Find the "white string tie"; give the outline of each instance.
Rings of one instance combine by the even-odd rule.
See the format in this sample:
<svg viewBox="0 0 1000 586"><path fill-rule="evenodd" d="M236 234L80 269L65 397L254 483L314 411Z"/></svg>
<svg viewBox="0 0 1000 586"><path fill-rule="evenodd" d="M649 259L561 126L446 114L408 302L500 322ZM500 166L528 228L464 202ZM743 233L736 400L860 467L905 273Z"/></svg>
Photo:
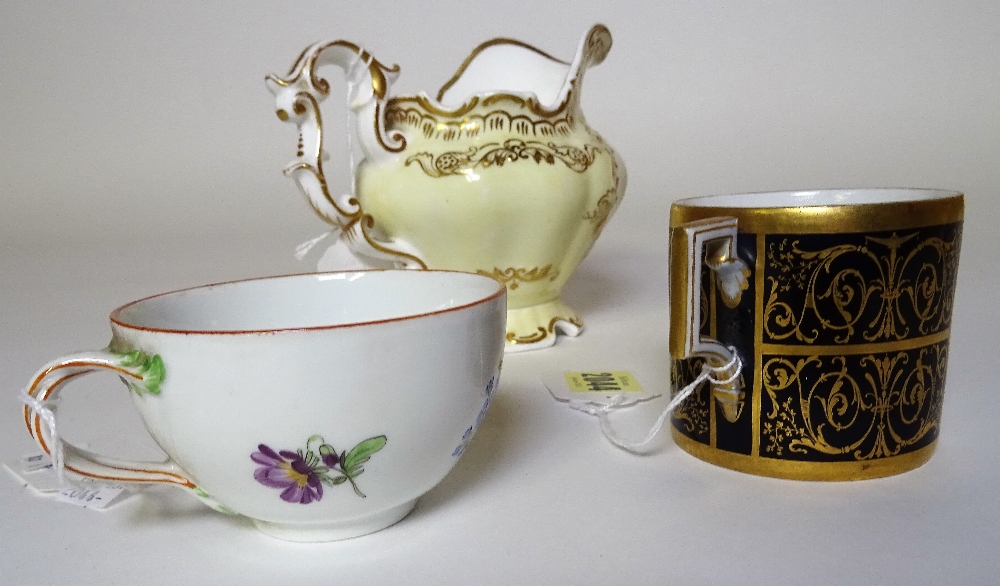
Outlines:
<svg viewBox="0 0 1000 586"><path fill-rule="evenodd" d="M346 70L346 75L348 103L347 127L346 132L351 191L349 196L356 194L356 164L354 148L354 134L357 120L355 110L350 107L351 97L355 94L357 86L362 80L364 74L368 72L374 59L372 55L359 46L359 50L350 66ZM367 54L367 60L361 60L361 54ZM359 68L358 64L364 64L364 68ZM377 99L373 94L372 99Z"/></svg>
<svg viewBox="0 0 1000 586"><path fill-rule="evenodd" d="M300 261L317 245L323 240L335 232L339 232L339 228L334 228L316 237L311 239L298 245L295 250L294 257Z"/></svg>
<svg viewBox="0 0 1000 586"><path fill-rule="evenodd" d="M40 400L28 393L26 389L22 389L19 394L22 401L32 412L40 417L49 431L51 443L50 450L51 459L60 485L64 484L64 464L63 445L58 435L56 424L54 409L59 399Z"/></svg>
<svg viewBox="0 0 1000 586"><path fill-rule="evenodd" d="M569 406L573 409L595 416L599 419L602 431L609 441L617 447L627 452L639 455L643 455L643 450L654 438L659 432L670 414L702 384L706 381L716 385L725 385L738 380L742 373L743 364L734 347L729 347L734 357L727 363L718 367L713 367L706 361L702 366L701 373L690 383L681 389L671 400L660 415L644 439L639 442L631 442L623 439L612 429L609 418L609 413L622 407L622 403L628 399L623 395L619 394L610 402L599 407L587 404L571 402ZM715 376L729 370L733 370L732 375L724 379L719 379Z"/></svg>
<svg viewBox="0 0 1000 586"><path fill-rule="evenodd" d="M351 106L357 87L373 58L370 54L368 62L361 59L361 54L365 52L363 48L359 48L359 52L355 54L353 59L345 70L345 79L347 86L346 95L348 116L346 126L347 151L351 186L350 193L343 195L344 199L350 199L356 191L356 184L354 142L353 137L356 125L356 114ZM301 261L319 244L329 236L334 234L339 235L343 229L335 227L330 230L297 246L294 253L295 259ZM358 67L359 63L366 67Z"/></svg>

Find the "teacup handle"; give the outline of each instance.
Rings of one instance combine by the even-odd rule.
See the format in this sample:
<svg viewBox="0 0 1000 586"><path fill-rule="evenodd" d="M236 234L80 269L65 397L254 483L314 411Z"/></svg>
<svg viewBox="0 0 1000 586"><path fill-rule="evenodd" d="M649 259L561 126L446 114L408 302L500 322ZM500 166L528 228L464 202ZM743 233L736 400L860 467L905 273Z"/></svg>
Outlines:
<svg viewBox="0 0 1000 586"><path fill-rule="evenodd" d="M738 364L731 349L717 340L701 333L699 325L702 311L701 283L705 267L713 271L726 306L734 307L739 304L743 291L748 288L749 267L736 255L737 219L730 217L715 217L691 222L672 228L670 244L670 307L671 323L669 344L672 357L676 359L703 357L714 367ZM742 384L735 370L721 374L719 380L734 379L724 384L712 383L712 392L723 408L724 416L734 422L739 416L743 399Z"/></svg>
<svg viewBox="0 0 1000 586"><path fill-rule="evenodd" d="M158 356L151 357L139 351L122 355L106 349L69 354L46 364L34 375L25 391L28 396L24 410L24 421L32 436L44 452L55 458L58 447L52 432L54 425L54 413L46 406L57 399L63 387L77 377L101 370L111 371L119 375L134 392L158 394L163 372ZM161 483L172 484L195 490L196 486L172 460L153 462L125 460L96 454L59 439L62 451L62 464L64 468L82 476L119 483ZM53 418L47 423L45 418Z"/></svg>

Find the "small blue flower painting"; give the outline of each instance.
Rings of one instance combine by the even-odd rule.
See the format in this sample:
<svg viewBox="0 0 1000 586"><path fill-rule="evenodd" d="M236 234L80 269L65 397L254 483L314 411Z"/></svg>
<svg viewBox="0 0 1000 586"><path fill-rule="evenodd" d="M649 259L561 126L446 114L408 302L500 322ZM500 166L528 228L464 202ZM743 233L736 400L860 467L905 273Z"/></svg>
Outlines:
<svg viewBox="0 0 1000 586"><path fill-rule="evenodd" d="M461 455L465 450L472 438L475 432L482 422L495 394L499 381L499 369L498 372L491 377L485 389L485 399L480 411L472 425L463 434L461 443L455 449L452 455L456 457Z"/></svg>

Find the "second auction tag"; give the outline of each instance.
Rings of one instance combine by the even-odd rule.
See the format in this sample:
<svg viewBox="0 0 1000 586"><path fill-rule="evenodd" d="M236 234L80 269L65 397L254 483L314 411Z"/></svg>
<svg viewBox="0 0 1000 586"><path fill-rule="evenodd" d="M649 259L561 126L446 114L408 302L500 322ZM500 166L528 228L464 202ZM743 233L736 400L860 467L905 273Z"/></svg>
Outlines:
<svg viewBox="0 0 1000 586"><path fill-rule="evenodd" d="M90 509L101 510L114 506L135 494L138 490L134 486L128 489L120 485L110 485L84 477L60 478L54 469L48 454L30 454L2 465L23 487L29 487L37 496L53 496L59 501Z"/></svg>
<svg viewBox="0 0 1000 586"><path fill-rule="evenodd" d="M649 400L661 396L661 392L643 388L632 372L624 370L590 370L586 371L558 371L542 374L542 382L556 400L565 402L586 403L593 405L613 405L622 407Z"/></svg>
<svg viewBox="0 0 1000 586"><path fill-rule="evenodd" d="M82 485L65 487L60 490L57 495L57 500L78 506L93 509L104 509L123 493L125 489L121 486L110 486L106 485L86 486Z"/></svg>

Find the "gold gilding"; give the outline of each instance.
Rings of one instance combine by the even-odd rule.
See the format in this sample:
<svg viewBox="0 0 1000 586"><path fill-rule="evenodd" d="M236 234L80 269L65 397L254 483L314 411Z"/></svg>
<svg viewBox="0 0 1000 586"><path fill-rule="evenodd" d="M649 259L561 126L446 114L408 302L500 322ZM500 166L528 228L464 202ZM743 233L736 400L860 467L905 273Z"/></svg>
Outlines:
<svg viewBox="0 0 1000 586"><path fill-rule="evenodd" d="M687 292L690 285L688 267L691 253L688 249L687 236L683 228L675 227L670 230L669 249L669 273L670 277L669 296L669 314L670 318L669 339L669 350L672 357L678 359L684 358L686 354L685 344L686 330L689 326L685 318L686 314Z"/></svg>
<svg viewBox="0 0 1000 586"><path fill-rule="evenodd" d="M796 480L823 481L838 481L861 480L895 475L918 468L930 459L936 447L936 440L927 446L905 454L890 457L859 461L825 462L788 460L744 455L717 449L691 439L684 435L675 428L671 428L672 435L679 448L708 463L743 472L763 476Z"/></svg>
<svg viewBox="0 0 1000 586"><path fill-rule="evenodd" d="M546 144L538 141L523 141L519 139L508 139L501 144L493 142L478 147L474 146L464 151L448 151L435 155L429 152L418 152L405 160L406 167L415 162L430 177L439 178L451 175L464 175L478 167L501 167L508 163L533 160L537 164L546 163L553 166L558 159L576 173L583 173L594 161L599 149L591 145L584 145L582 149L569 145L560 145L550 142Z"/></svg>
<svg viewBox="0 0 1000 586"><path fill-rule="evenodd" d="M530 269L509 267L503 269L496 267L491 271L477 270L478 274L491 277L507 286L509 290L515 290L519 287L521 283L529 283L546 279L553 280L557 278L559 273L558 269L553 270L553 264L549 264L542 267L534 267Z"/></svg>
<svg viewBox="0 0 1000 586"><path fill-rule="evenodd" d="M537 343L545 339L549 334L544 327L538 327L536 332L532 334L523 336L518 336L515 332L509 331L507 332L506 337L507 342L513 344L532 344Z"/></svg>
<svg viewBox="0 0 1000 586"><path fill-rule="evenodd" d="M788 479L840 481L882 477L909 471L928 461L934 452L943 396L954 280L960 237L916 230L963 222L963 195L939 192L929 199L912 199L909 193L894 201L796 207L714 206L709 198L672 205L670 220L670 353L676 358L683 357L685 334L699 324L686 323L685 308L694 251L689 251L686 228L726 216L738 218L739 232L757 235L753 311L751 427L748 455L716 448L715 406L697 392L675 413L672 434L681 449L709 463L748 473ZM799 244L800 238L769 238L782 235L863 235L864 244L833 239L831 245L814 250ZM855 305L839 304L837 315L819 302L832 297L833 286L817 285L819 275L838 284L836 293ZM805 313L835 335L821 340L813 326L803 327ZM933 250L942 267L926 267L915 254ZM801 290L801 304L787 302L776 293ZM898 309L899 299L912 294L913 316ZM674 362L674 370L697 368L696 359ZM840 278L833 261L842 257L843 272L855 279ZM809 412L805 406L823 404L825 411ZM863 371L848 370L848 362L862 364ZM852 435L841 437L836 433L850 427ZM922 269L919 279L909 273ZM927 444L911 452L908 447Z"/></svg>
<svg viewBox="0 0 1000 586"><path fill-rule="evenodd" d="M833 344L887 342L927 335L947 327L950 317L957 266L960 237L957 233L947 237L936 232L919 239L920 231L900 231L884 238L865 234L864 243L840 241L820 249L800 248L799 238L782 236L767 238L766 263L769 273L766 278L767 300L763 306L764 342L777 343L815 344L821 334L813 325L805 326L808 317L818 318L826 333L835 334ZM927 264L928 253L941 265L936 269ZM913 308L913 313L901 313L901 306L904 302ZM834 298L852 301L832 304L825 301ZM871 320L873 310L879 318Z"/></svg>
<svg viewBox="0 0 1000 586"><path fill-rule="evenodd" d="M385 73L395 73L399 71L399 65L387 67L357 45L345 40L336 40L317 47L307 47L301 52L284 78L273 75L265 76L268 81L282 87L289 87L295 84L303 75L307 76L310 82L320 93L325 94L329 92L329 82L317 76L317 61L322 53L327 49L334 47L341 47L357 54L359 59L368 64L373 92L379 100L384 100L388 89L388 83ZM308 53L311 53L307 61L303 63Z"/></svg>
<svg viewBox="0 0 1000 586"><path fill-rule="evenodd" d="M823 463L826 455L841 460L867 461L889 458L909 452L939 430L947 356L947 344L927 347L914 352L882 353L856 356L768 356L760 370L764 393L762 400L761 455L774 458L801 459Z"/></svg>
<svg viewBox="0 0 1000 586"><path fill-rule="evenodd" d="M617 207L620 201L622 195L618 161L616 157L612 156L612 185L602 195L595 205L595 208L585 214L584 219L594 222L594 228L595 238L599 236L611 214ZM596 153L598 149L594 149Z"/></svg>
<svg viewBox="0 0 1000 586"><path fill-rule="evenodd" d="M407 143L405 137L401 133L393 132L392 138L398 141L398 146L392 147L386 143L382 136L379 125L382 118L381 108L382 108L381 102L376 103L373 119L374 134L380 146L388 152L397 153L401 152L406 149Z"/></svg>
<svg viewBox="0 0 1000 586"><path fill-rule="evenodd" d="M559 322L564 321L569 323L577 327L583 327L583 322L579 319L575 317L569 317L569 318L557 316L551 319L549 323L547 328L549 332L554 332L556 326Z"/></svg>
<svg viewBox="0 0 1000 586"><path fill-rule="evenodd" d="M388 69L357 45L343 40L313 44L300 54L287 76L268 78L268 89L275 94L279 119L299 125L298 157L286 169L319 215L342 230L341 238L352 251L364 256L417 268L489 269L502 272L496 277L508 277L509 309L521 317L508 325L508 342L525 346L554 341L557 321L571 334L581 321L557 317L573 313L556 298L563 283L588 250L620 201L627 180L613 149L588 127L579 109L579 92L587 66L602 61L612 42L605 26L590 29L571 63L563 62L519 41L498 39L479 45L441 91L451 90L447 106L423 94L390 98L396 67ZM362 91L351 94L350 108L362 117L355 121L366 156L353 170L357 197L348 198L331 193L325 177L322 123L318 103L334 91L324 70L327 64L339 65ZM496 82L508 90L457 97L464 102L453 107L451 97L482 63L473 59L491 46L525 68L541 64L513 86L498 78ZM526 251L527 260L508 255L506 247L456 247L447 233L452 230L497 240L515 238L517 254ZM544 87L560 91L543 102L530 91L543 73L553 79ZM503 228L503 222L517 222L517 232Z"/></svg>
<svg viewBox="0 0 1000 586"><path fill-rule="evenodd" d="M423 260L414 255L389 248L378 241L373 237L371 233L375 226L375 220L370 214L364 214L359 224L363 236L366 241L372 248L381 252L390 257L395 257L407 259L420 268L425 270L429 267Z"/></svg>
<svg viewBox="0 0 1000 586"><path fill-rule="evenodd" d="M472 114L470 109L450 114L419 100L407 98L389 100L386 110L386 125L392 129L404 127L416 130L427 139L454 141L471 138L477 138L487 133L515 133L522 136L545 137L568 136L572 134L575 119L572 114L553 120L546 118L532 118L523 114L517 114L501 109ZM406 103L417 104L410 106Z"/></svg>
<svg viewBox="0 0 1000 586"><path fill-rule="evenodd" d="M888 342L837 345L781 344L757 343L763 354L787 356L835 356L898 352L912 350L948 341L950 334L950 328L933 334Z"/></svg>
<svg viewBox="0 0 1000 586"><path fill-rule="evenodd" d="M964 213L963 195L957 194L951 197L933 200L794 207L724 207L687 205L677 201L671 206L670 227L719 216L730 216L739 218L739 232L744 233L795 234L818 234L864 232L897 230L952 223L962 221Z"/></svg>
<svg viewBox="0 0 1000 586"><path fill-rule="evenodd" d="M762 237L757 239L756 246L756 260L753 273L755 297L754 308L764 307L764 284L766 257L766 239ZM761 397L763 385L762 376L753 376L753 394L751 400L751 430L760 430L761 414ZM763 350L762 345L764 327L762 319L754 319L753 370L757 373L763 361ZM760 433L754 431L751 435L751 454L759 457L761 440Z"/></svg>

